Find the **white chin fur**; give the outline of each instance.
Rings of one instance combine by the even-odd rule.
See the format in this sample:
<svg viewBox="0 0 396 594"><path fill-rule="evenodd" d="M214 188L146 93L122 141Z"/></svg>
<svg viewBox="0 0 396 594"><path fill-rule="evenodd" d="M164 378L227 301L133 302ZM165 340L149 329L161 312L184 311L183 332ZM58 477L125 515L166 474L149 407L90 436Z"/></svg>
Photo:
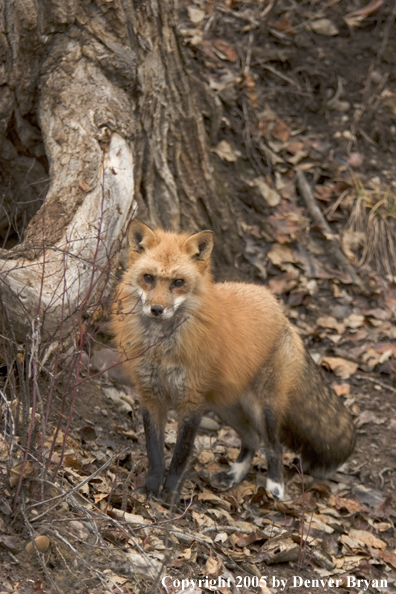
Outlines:
<svg viewBox="0 0 396 594"><path fill-rule="evenodd" d="M282 501L284 500L284 486L281 484L277 482L272 481L271 479L267 478L267 480L266 489L272 494L274 498L279 500Z"/></svg>

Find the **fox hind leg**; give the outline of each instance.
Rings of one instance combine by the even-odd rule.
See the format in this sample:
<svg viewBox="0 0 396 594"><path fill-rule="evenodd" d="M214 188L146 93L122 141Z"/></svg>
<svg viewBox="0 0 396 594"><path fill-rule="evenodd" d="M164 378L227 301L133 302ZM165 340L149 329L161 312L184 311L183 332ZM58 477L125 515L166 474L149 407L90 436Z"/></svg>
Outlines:
<svg viewBox="0 0 396 594"><path fill-rule="evenodd" d="M277 499L281 501L284 499L283 468L282 447L279 437L279 431L273 410L269 408L264 408L264 438L268 470L267 471L267 490Z"/></svg>
<svg viewBox="0 0 396 594"><path fill-rule="evenodd" d="M252 460L260 444L260 436L252 420L249 407L239 404L231 408L219 410L218 413L227 425L231 426L239 435L241 442L241 448L238 458L228 471L219 473L212 477L214 484L218 489L225 490L241 482L249 471Z"/></svg>

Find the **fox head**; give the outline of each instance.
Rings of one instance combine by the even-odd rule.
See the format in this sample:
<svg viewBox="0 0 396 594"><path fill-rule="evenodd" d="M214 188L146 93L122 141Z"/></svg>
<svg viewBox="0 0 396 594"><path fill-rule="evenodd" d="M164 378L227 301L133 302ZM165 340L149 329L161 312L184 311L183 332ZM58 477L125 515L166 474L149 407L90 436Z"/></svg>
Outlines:
<svg viewBox="0 0 396 594"><path fill-rule="evenodd" d="M152 230L146 225L136 220L131 222L128 230L129 252L129 267L124 278L124 286L131 287L131 294L137 296L141 312L145 317L159 322L172 319L177 312L185 314L195 309L199 302L199 296L204 288L206 283L211 281L210 258L213 247L213 233L209 231L204 231L194 234L168 232L161 229Z"/></svg>

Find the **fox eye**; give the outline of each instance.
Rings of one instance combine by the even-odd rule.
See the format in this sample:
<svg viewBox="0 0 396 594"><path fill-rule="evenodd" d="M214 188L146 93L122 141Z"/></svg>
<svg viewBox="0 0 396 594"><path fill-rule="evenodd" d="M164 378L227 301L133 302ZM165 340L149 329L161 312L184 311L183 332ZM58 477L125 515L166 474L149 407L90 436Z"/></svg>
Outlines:
<svg viewBox="0 0 396 594"><path fill-rule="evenodd" d="M177 288L181 288L183 285L184 287L185 281L182 279L177 279L173 282L173 286Z"/></svg>
<svg viewBox="0 0 396 594"><path fill-rule="evenodd" d="M148 274L144 274L143 278L146 283L149 284L153 284L154 282L154 277L152 275Z"/></svg>

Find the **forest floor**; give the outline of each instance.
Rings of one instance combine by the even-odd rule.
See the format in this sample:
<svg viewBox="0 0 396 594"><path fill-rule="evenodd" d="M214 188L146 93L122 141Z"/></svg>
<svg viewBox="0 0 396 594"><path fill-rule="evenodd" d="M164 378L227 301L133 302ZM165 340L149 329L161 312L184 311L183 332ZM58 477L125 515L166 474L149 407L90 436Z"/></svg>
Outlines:
<svg viewBox="0 0 396 594"><path fill-rule="evenodd" d="M213 415L206 416L196 440L196 450L180 504L171 510L159 501L145 502L132 491L143 484L147 465L144 435L136 393L121 378L117 368L101 373L111 362L111 353L95 345L90 365L83 370L61 472L64 496L58 507L35 508L26 502L26 513L35 535L47 535L51 544L40 560L23 549L29 537L24 517L8 522L11 511L5 497L0 504L0 592L40 593L55 592L229 593L310 592L396 592L396 452L394 446L396 434L396 176L393 157L396 153L396 51L394 3L375 0L369 3L356 1L256 2L181 1L178 30L195 80L208 133L219 190L232 197L240 233L247 246L235 261L235 271L216 268L217 278L236 278L264 283L279 297L316 363L322 366L327 380L354 416L358 441L352 457L330 480L316 481L300 473L290 452L284 455L287 499L280 504L265 492L265 452L260 450L245 481L227 492L218 492L211 486L210 475L231 465L238 455L238 436ZM176 436L176 421L170 418L166 433L166 456L169 463ZM50 421L56 424L65 390L61 380ZM60 455L64 434L60 432L55 453ZM156 576L167 576L163 586ZM302 184L308 180L312 195Z"/></svg>

